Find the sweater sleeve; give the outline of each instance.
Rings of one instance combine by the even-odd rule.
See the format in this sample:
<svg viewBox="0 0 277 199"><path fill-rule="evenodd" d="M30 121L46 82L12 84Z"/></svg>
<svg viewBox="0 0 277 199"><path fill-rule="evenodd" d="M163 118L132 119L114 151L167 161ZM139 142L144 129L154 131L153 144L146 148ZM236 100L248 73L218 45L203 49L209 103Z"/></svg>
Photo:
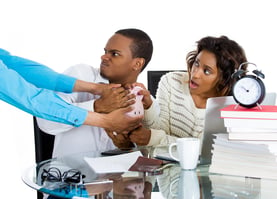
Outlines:
<svg viewBox="0 0 277 199"><path fill-rule="evenodd" d="M157 95L157 100L153 99L152 98L153 102L149 109L145 111L144 121L143 122L145 126L146 127L151 129L151 136L149 141L148 146L154 146L163 144L167 144L166 141L172 137L166 134L169 133L169 123L168 116L169 112L167 103L170 98L170 95L168 90L169 89L165 86L168 85L167 80L168 82L166 75L163 75L161 79L158 86Z"/></svg>
<svg viewBox="0 0 277 199"><path fill-rule="evenodd" d="M38 88L24 80L18 73L13 70L9 69L0 61L0 77L1 81L0 88L0 99L26 112L38 117L45 118L45 119L64 123L76 126L79 126L83 124L87 116L87 111L78 107L69 104L64 101L52 91L46 89Z"/></svg>
<svg viewBox="0 0 277 199"><path fill-rule="evenodd" d="M148 127L153 127L154 123L155 123L155 119L159 117L160 111L159 105L157 101L154 97L151 96L153 104L152 102L152 105L146 110L144 110L144 114L143 123L145 127L150 128Z"/></svg>
<svg viewBox="0 0 277 199"><path fill-rule="evenodd" d="M151 106L148 110L145 110L145 114L144 116L143 123L146 128L150 128L151 132L151 136L148 144L146 145L148 146L167 145L171 143L176 141L176 138L167 134L166 133L163 129L158 129L159 124L157 120L160 116L159 117L160 112L159 105L157 101L158 100L153 99L152 98L153 102Z"/></svg>
<svg viewBox="0 0 277 199"><path fill-rule="evenodd" d="M11 55L9 52L0 48L0 60L10 69L14 70L25 79L25 80L39 88L45 88L51 90L62 92L68 92L66 93L72 92L74 86L76 81L76 78L75 78L58 73L44 65L21 57Z"/></svg>

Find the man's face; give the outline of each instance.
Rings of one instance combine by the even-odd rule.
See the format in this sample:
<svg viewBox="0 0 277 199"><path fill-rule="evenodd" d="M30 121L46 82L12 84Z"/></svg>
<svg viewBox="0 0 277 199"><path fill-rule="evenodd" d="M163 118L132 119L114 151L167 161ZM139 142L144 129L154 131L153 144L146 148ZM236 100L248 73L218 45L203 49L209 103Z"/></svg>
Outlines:
<svg viewBox="0 0 277 199"><path fill-rule="evenodd" d="M133 67L135 63L135 59L132 58L132 54L130 48L131 43L132 45L132 41L131 39L126 37L119 34L114 34L108 41L104 49L105 53L105 54L101 56L100 72L102 76L110 81L110 83L122 83L120 84L130 83L130 79L132 75Z"/></svg>

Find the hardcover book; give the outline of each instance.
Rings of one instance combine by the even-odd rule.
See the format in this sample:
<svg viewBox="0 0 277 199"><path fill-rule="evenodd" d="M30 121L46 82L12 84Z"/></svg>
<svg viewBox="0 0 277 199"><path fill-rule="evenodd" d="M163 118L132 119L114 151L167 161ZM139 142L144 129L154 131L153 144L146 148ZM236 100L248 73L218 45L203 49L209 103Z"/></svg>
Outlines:
<svg viewBox="0 0 277 199"><path fill-rule="evenodd" d="M235 104L232 104L220 110L222 119L223 118L236 118L255 119L266 119L277 120L277 106L271 105L260 105L260 107L248 108L242 107Z"/></svg>

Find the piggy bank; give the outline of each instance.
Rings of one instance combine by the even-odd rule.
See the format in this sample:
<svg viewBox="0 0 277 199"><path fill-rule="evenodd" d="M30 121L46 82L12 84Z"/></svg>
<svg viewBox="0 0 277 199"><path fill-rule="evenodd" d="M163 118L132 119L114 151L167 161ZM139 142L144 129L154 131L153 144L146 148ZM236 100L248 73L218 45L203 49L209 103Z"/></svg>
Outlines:
<svg viewBox="0 0 277 199"><path fill-rule="evenodd" d="M138 95L138 92L143 89L142 88L138 86L135 86L131 91L130 93L136 95L135 104L131 105L134 109L131 111L127 113L126 114L132 117L134 117L144 115L144 108L142 102L143 95Z"/></svg>

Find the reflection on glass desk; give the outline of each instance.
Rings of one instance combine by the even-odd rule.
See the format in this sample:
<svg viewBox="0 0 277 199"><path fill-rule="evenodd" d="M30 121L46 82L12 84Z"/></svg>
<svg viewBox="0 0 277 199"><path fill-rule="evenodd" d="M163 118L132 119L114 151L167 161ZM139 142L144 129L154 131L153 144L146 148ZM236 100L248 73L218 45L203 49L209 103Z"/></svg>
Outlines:
<svg viewBox="0 0 277 199"><path fill-rule="evenodd" d="M277 198L277 180L270 180L245 177L221 175L209 173L209 165L199 165L196 170L182 170L177 163L171 164L163 169L153 173L141 172L110 173L102 174L95 173L91 167L84 161L84 157L97 157L101 156L99 152L88 152L86 153L73 155L69 157L63 157L47 160L27 169L22 177L23 181L29 186L34 189L54 196L66 198L130 198L138 199L145 198L159 199L162 198L169 199L173 198L182 199L192 199L229 198L256 199L266 199ZM150 153L143 148L145 156L151 157L154 150ZM113 167L112 161L109 166Z"/></svg>

